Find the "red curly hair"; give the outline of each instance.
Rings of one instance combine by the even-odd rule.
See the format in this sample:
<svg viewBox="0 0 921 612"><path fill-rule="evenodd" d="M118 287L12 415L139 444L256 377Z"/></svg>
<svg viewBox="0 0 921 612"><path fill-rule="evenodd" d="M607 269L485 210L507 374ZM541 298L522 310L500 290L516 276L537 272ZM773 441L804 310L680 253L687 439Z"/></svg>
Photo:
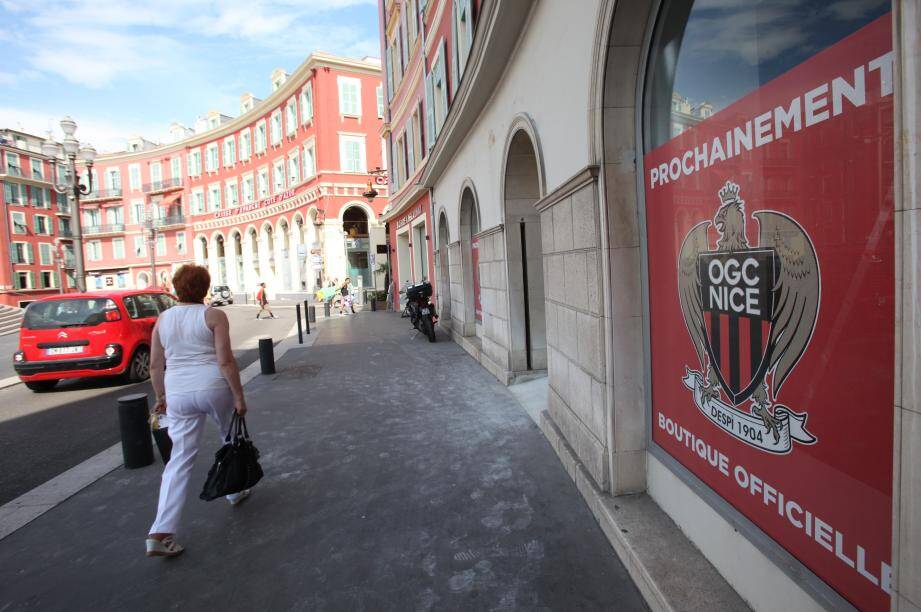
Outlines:
<svg viewBox="0 0 921 612"><path fill-rule="evenodd" d="M187 264L180 267L175 273L172 280L174 289L177 296L181 302L192 303L203 303L205 297L210 286L210 275L207 269L201 266L191 264Z"/></svg>

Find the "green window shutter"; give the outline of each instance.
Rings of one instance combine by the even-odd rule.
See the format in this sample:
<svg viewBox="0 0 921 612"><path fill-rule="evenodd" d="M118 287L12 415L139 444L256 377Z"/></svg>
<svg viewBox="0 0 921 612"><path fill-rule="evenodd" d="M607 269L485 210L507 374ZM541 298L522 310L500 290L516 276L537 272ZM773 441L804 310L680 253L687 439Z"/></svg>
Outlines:
<svg viewBox="0 0 921 612"><path fill-rule="evenodd" d="M433 73L431 72L426 76L425 83L425 113L426 117L425 130L426 150L431 150L437 137L435 129L434 108L434 94Z"/></svg>
<svg viewBox="0 0 921 612"><path fill-rule="evenodd" d="M35 278L35 273L30 271L28 274L29 280L29 288L34 288L36 287Z"/></svg>
<svg viewBox="0 0 921 612"><path fill-rule="evenodd" d="M35 262L34 256L33 245L30 243L26 243L26 253L27 263L31 264Z"/></svg>

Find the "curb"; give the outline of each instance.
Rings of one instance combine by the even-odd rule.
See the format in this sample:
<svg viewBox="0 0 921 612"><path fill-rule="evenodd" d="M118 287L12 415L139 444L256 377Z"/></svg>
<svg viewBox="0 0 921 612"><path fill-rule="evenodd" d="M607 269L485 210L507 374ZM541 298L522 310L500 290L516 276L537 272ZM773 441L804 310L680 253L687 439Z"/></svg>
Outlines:
<svg viewBox="0 0 921 612"><path fill-rule="evenodd" d="M0 541L17 531L77 493L123 465L123 456L119 442L46 482L38 486L0 507ZM276 345L275 357L276 361L280 359L292 348L307 348L313 345L319 333L318 327L314 327L304 345L298 345L296 338L296 321L289 331ZM261 374L260 364L258 360L240 371L241 383L245 386ZM10 380L0 380L0 385Z"/></svg>
<svg viewBox="0 0 921 612"><path fill-rule="evenodd" d="M3 389L14 386L22 382L17 375L2 379L0 379L0 389Z"/></svg>

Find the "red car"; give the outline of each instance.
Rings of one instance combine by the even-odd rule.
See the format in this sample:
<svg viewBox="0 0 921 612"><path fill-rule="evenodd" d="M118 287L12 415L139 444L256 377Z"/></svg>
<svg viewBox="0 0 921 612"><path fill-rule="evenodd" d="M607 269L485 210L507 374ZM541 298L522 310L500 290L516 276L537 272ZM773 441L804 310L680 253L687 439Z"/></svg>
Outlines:
<svg viewBox="0 0 921 612"><path fill-rule="evenodd" d="M33 302L26 308L20 333L19 349L14 355L14 369L26 386L33 391L49 391L60 379L120 375L130 382L138 382L149 377L150 345L152 330L159 314L177 303L172 295L157 289L125 290L62 294Z"/></svg>

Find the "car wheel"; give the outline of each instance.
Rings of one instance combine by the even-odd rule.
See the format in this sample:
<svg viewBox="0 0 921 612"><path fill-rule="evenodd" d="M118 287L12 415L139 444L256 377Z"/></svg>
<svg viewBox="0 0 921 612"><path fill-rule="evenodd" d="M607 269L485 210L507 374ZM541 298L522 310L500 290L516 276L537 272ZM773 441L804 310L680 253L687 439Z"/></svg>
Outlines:
<svg viewBox="0 0 921 612"><path fill-rule="evenodd" d="M58 382L57 378L52 380L30 381L23 381L27 388L34 392L47 392L54 388Z"/></svg>
<svg viewBox="0 0 921 612"><path fill-rule="evenodd" d="M128 382L133 383L140 382L149 378L150 370L150 353L148 347L140 347L135 352L125 373L125 377Z"/></svg>

